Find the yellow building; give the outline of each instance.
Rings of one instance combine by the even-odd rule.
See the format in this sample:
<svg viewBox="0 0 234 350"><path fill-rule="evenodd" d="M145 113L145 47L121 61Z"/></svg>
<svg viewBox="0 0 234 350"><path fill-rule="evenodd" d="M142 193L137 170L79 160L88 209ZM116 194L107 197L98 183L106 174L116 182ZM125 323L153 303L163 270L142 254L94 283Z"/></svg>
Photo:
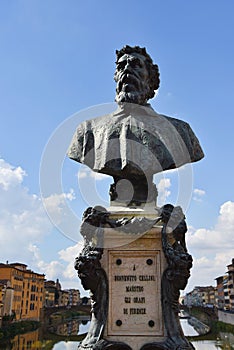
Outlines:
<svg viewBox="0 0 234 350"><path fill-rule="evenodd" d="M28 319L35 320L40 320L40 315L41 309L44 304L44 285L45 275L37 273L27 269L27 265L20 263L8 264L0 263L0 280L3 279L8 281L14 292L12 305L12 309L15 313L16 320L24 320Z"/></svg>
<svg viewBox="0 0 234 350"><path fill-rule="evenodd" d="M61 290L59 293L59 306L68 306L69 304L69 292L64 290Z"/></svg>
<svg viewBox="0 0 234 350"><path fill-rule="evenodd" d="M12 350L27 349L33 349L37 350L42 348L36 345L39 343L40 346L39 337L39 330L34 330L36 331L29 332L24 334L20 334L15 336L12 342Z"/></svg>

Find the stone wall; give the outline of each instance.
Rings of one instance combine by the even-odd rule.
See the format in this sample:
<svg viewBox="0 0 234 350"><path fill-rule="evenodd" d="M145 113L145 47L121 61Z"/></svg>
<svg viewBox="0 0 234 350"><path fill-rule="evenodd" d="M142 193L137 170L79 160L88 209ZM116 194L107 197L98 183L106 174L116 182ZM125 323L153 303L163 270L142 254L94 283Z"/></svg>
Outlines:
<svg viewBox="0 0 234 350"><path fill-rule="evenodd" d="M199 335L203 335L207 334L210 330L210 327L200 321L196 318L195 317L191 317L188 319L188 323L192 326L193 326L195 330L196 330Z"/></svg>
<svg viewBox="0 0 234 350"><path fill-rule="evenodd" d="M222 322L234 325L234 314L232 313L219 310L218 311L218 317L219 321L223 321Z"/></svg>

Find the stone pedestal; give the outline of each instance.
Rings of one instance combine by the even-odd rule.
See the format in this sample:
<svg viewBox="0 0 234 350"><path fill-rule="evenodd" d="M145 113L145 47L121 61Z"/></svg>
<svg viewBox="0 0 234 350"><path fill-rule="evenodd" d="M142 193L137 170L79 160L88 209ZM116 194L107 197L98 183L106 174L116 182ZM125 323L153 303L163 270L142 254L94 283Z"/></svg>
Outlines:
<svg viewBox="0 0 234 350"><path fill-rule="evenodd" d="M185 241L185 235L187 228L181 208L170 205L166 205L159 210L152 208L148 210L127 208L109 211L102 207L89 208L85 211L81 231L85 240L84 249L76 260L75 266L84 288L91 291L92 318L88 334L79 347L80 350L186 350L194 349L184 336L178 319L180 289L184 289L190 275L189 271L192 266L192 257L188 254Z"/></svg>

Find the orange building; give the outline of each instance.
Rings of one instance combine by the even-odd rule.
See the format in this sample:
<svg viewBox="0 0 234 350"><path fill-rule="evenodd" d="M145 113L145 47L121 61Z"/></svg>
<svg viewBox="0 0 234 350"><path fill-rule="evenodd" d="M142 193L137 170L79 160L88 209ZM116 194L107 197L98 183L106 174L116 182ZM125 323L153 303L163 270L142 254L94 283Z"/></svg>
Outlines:
<svg viewBox="0 0 234 350"><path fill-rule="evenodd" d="M15 314L16 320L24 320L28 319L33 320L39 320L41 310L44 304L44 285L45 275L37 273L27 269L27 265L20 263L6 264L0 263L0 280L3 279L8 281L14 292L13 295L12 310Z"/></svg>
<svg viewBox="0 0 234 350"><path fill-rule="evenodd" d="M31 349L38 350L43 348L43 342L39 340L39 331L37 328L37 330L23 334L16 335L12 341L11 344L11 350L27 349Z"/></svg>

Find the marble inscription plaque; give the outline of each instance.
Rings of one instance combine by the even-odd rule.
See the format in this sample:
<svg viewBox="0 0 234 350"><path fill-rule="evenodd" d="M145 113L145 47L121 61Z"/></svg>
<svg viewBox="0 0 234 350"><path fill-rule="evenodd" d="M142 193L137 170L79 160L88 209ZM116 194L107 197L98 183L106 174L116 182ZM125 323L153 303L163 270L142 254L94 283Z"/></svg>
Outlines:
<svg viewBox="0 0 234 350"><path fill-rule="evenodd" d="M160 251L134 251L109 251L109 300L108 335L155 335L159 336L163 335L162 326L160 291L161 278L160 271Z"/></svg>

